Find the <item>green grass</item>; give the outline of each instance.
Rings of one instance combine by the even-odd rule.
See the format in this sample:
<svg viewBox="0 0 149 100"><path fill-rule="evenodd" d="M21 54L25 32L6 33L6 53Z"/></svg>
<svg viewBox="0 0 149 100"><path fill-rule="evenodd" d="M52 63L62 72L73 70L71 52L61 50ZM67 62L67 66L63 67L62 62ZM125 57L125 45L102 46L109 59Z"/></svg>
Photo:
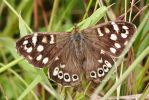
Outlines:
<svg viewBox="0 0 149 100"><path fill-rule="evenodd" d="M71 31L75 22L80 29L81 30L93 26L99 22L103 22L108 20L106 19L112 19L123 14L126 21L130 21L138 12L136 8L140 8L140 2L132 8L128 0L122 1L116 0L103 2L99 2L91 0L87 3L83 0L53 0L54 2L48 1L49 4L43 3L42 6L48 6L48 9L45 13L49 15L48 17L49 23L47 27L43 24L43 11L39 5L38 10L38 14L33 15L36 9L33 7L33 3L36 3L31 0L20 0L18 4L15 0L8 1L4 0L0 2L0 26L4 27L0 28L0 99L2 100L7 99L11 100L16 99L23 100L21 99L28 100L34 99L37 100L54 100L55 98L59 100L67 99L70 100L76 99L77 100L87 100L96 98L103 97L102 99L112 98L119 99L123 96L128 99L132 95L142 94L138 99L144 100L149 93L149 89L148 85L149 79L149 62L149 21L147 21L149 18L149 0L146 0L141 7L147 7L143 11L144 14L139 14L136 18L133 23L137 25L137 31L132 39L122 54L118 59L116 64L110 71L99 85L95 87L90 86L90 84L83 84L83 86L75 87L63 87L52 82L48 80L47 74L47 68L41 70L35 68L18 55L15 49L15 41L19 38L33 32L33 26L37 20L35 20L33 16L38 16L38 31ZM117 67L121 74L115 75L113 73ZM124 58L124 56L128 51L132 53L130 57L128 56ZM130 13L125 13L130 9ZM134 49L131 52L130 47ZM97 7L96 11L92 11ZM130 62L129 59L134 59ZM110 5L114 3L111 7Z"/></svg>

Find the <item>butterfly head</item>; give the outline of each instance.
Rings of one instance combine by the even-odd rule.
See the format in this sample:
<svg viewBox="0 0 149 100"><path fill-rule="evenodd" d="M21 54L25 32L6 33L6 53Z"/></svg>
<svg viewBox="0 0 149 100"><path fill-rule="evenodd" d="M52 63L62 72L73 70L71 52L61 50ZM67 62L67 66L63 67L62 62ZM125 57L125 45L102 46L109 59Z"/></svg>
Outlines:
<svg viewBox="0 0 149 100"><path fill-rule="evenodd" d="M79 27L75 24L71 33L74 34L78 34L79 32Z"/></svg>

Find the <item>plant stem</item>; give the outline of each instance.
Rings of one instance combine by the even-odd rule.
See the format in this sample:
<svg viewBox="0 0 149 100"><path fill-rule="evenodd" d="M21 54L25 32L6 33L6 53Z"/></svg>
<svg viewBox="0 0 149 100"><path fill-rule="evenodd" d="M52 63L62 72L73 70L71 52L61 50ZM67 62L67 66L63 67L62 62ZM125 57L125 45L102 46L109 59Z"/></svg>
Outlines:
<svg viewBox="0 0 149 100"><path fill-rule="evenodd" d="M119 78L119 79L112 87L105 95L103 98L104 100L108 98L115 90L126 78L127 76L128 78L128 76L136 67L143 59L148 53L149 55L149 45L141 54L132 64L124 73L122 76L122 77Z"/></svg>
<svg viewBox="0 0 149 100"><path fill-rule="evenodd" d="M21 57L17 59L4 66L1 68L0 69L0 73L4 72L6 70L16 64L24 58Z"/></svg>
<svg viewBox="0 0 149 100"><path fill-rule="evenodd" d="M90 0L85 13L82 20L84 20L86 17L89 9L91 5L93 0Z"/></svg>
<svg viewBox="0 0 149 100"><path fill-rule="evenodd" d="M54 0L54 3L52 11L50 20L48 28L48 32L51 31L54 18L58 9L59 0Z"/></svg>

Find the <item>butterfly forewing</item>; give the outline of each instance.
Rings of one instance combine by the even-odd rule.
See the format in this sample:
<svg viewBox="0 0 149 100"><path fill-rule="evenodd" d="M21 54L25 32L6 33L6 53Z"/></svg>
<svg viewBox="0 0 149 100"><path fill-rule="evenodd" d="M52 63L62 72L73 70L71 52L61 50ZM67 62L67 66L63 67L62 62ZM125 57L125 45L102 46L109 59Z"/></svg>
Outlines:
<svg viewBox="0 0 149 100"><path fill-rule="evenodd" d="M60 34L58 35L50 33L49 34L47 33L35 33L31 35L28 35L24 37L17 41L16 46L18 52L22 55L32 64L36 67L42 67L46 66L52 62L58 53L62 48L65 42L62 42L65 40L59 40ZM59 41L61 45L60 47L56 46L56 40L57 42ZM66 33L62 35L64 36L62 37L67 37ZM57 40L56 38L57 36Z"/></svg>
<svg viewBox="0 0 149 100"><path fill-rule="evenodd" d="M92 40L96 46L96 47L101 49L108 53L110 55L115 56L113 57L118 57L122 52L125 47L135 32L136 30L136 28L134 24L122 21L118 21L114 22L110 22L98 25L92 28L85 29L83 32L89 34L94 35L94 37L97 39L98 37L98 40L94 41L96 40ZM92 36L91 36L88 38L93 37L93 36Z"/></svg>

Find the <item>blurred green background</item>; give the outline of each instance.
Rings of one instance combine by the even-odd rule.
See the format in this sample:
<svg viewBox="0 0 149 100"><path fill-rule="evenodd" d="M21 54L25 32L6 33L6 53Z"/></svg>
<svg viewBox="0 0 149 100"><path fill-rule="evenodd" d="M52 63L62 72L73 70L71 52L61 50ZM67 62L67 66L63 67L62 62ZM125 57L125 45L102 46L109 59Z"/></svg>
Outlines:
<svg viewBox="0 0 149 100"><path fill-rule="evenodd" d="M145 50L149 45L149 0L87 0L1 0L0 3L0 100L13 100L20 99L29 100L53 100L57 99L80 100L89 100L94 92L97 86L91 86L87 83L84 83L83 86L73 87L63 87L58 85L54 82L48 80L47 73L47 68L43 69L36 69L26 61L16 52L15 45L16 40L25 35L35 31L46 32L56 31L57 32L70 31L74 24L82 22L83 23L82 28L85 28L90 26L86 18L92 15L99 18L91 17L96 22L100 23L118 19L129 21L135 24L138 28L138 33L133 44L131 48L123 60L121 64L118 68L118 75L113 74L111 78L105 85L96 97L100 100L100 96L104 96L109 90L115 82L119 81L118 79L127 68L129 68L132 63L135 63L135 59L140 58L139 63L135 66L135 70L131 71L125 81L121 83L120 87L117 87L110 98L114 97L114 99L121 98L121 96L134 95L137 97L138 94L142 94L149 93L149 55L148 57L149 50L147 53ZM94 13L97 8L103 7L104 5L105 9L100 9L98 13ZM142 60L140 54L144 52L146 52ZM112 4L115 4L110 7L108 7Z"/></svg>

